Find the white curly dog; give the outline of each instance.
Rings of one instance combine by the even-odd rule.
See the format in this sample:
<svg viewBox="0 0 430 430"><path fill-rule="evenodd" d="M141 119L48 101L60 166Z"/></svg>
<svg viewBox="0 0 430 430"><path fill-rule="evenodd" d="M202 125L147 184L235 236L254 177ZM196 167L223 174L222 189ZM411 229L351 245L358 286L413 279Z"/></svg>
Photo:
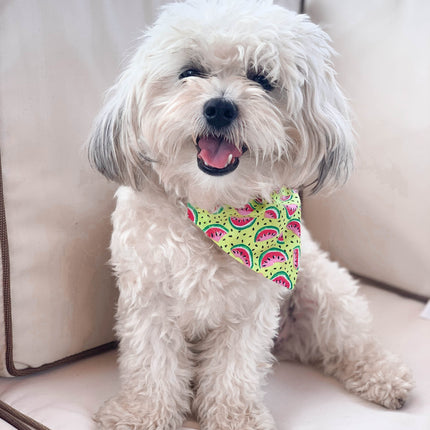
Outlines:
<svg viewBox="0 0 430 430"><path fill-rule="evenodd" d="M165 6L158 20L145 34L132 60L113 88L95 124L88 150L91 162L104 176L121 184L117 194L117 206L113 215L112 262L120 290L116 329L120 342L119 360L121 383L120 393L106 402L95 418L103 429L177 430L189 414L194 414L204 430L274 430L275 423L263 401L262 385L274 359L274 350L280 359L294 359L316 365L363 398L393 409L402 407L413 382L409 371L397 358L380 347L371 334L367 304L357 293L357 285L347 272L328 259L303 228L301 265L294 293L252 271L223 252L187 218L187 202L209 211L223 205L243 207L252 199L261 198L270 201L272 192L282 186L315 192L344 183L352 168L354 139L346 102L335 80L328 36L304 15L296 14L266 0L199 0ZM275 344L281 323L282 331Z"/></svg>

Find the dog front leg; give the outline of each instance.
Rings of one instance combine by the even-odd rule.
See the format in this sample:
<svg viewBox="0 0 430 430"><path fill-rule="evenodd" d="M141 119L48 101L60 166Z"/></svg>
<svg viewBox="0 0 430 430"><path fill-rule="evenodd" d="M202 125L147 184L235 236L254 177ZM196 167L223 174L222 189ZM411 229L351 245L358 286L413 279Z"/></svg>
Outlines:
<svg viewBox="0 0 430 430"><path fill-rule="evenodd" d="M101 428L108 430L173 430L181 427L185 417L189 412L191 395L190 384L192 369L190 353L184 338L179 329L168 315L166 298L158 296L151 298L151 293L147 291L143 294L125 294L120 296L117 315L117 331L121 340L119 361L121 386L119 394L105 403L95 418Z"/></svg>
<svg viewBox="0 0 430 430"><path fill-rule="evenodd" d="M226 322L224 326L212 331L199 345L198 363L196 371L196 395L193 409L198 418L203 430L273 430L275 426L271 415L263 403L263 396L261 385L273 361L271 351L273 337L276 332L278 309L270 305L266 310L262 307L245 321Z"/></svg>

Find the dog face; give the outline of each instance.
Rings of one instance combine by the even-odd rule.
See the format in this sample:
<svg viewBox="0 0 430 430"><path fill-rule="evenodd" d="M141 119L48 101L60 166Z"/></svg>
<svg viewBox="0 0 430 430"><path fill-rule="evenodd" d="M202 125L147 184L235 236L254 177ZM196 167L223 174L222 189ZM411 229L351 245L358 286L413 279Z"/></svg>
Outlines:
<svg viewBox="0 0 430 430"><path fill-rule="evenodd" d="M139 189L146 180L159 182L166 191L208 210L223 204L239 206L256 197L268 199L272 191L282 185L298 188L309 186L315 191L344 182L351 168L353 139L346 102L337 85L330 59L332 53L327 35L304 15L299 15L266 1L250 0L234 2L207 0L172 4L164 8L155 25L147 31L137 52L111 92L108 100L97 120L89 146L90 161L108 178Z"/></svg>

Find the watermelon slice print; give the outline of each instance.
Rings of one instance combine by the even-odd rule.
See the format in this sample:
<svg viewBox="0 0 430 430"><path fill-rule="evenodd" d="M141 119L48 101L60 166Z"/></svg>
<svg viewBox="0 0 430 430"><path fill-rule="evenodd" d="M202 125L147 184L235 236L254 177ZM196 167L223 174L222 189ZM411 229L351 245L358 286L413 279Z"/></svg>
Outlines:
<svg viewBox="0 0 430 430"><path fill-rule="evenodd" d="M211 224L208 226L203 230L208 237L216 242L217 242L229 232L229 230L223 226L219 224Z"/></svg>
<svg viewBox="0 0 430 430"><path fill-rule="evenodd" d="M298 205L296 204L286 204L288 205L284 205L285 209L286 209L288 218L292 218L290 217L297 211L298 207Z"/></svg>
<svg viewBox="0 0 430 430"><path fill-rule="evenodd" d="M197 211L194 207L189 204L187 204L187 213L188 217L193 223L197 224L198 219L198 215Z"/></svg>
<svg viewBox="0 0 430 430"><path fill-rule="evenodd" d="M251 204L247 204L245 207L241 208L237 208L235 209L240 215L245 216L249 214L255 210Z"/></svg>
<svg viewBox="0 0 430 430"><path fill-rule="evenodd" d="M287 254L285 252L278 248L272 248L262 253L259 259L259 266L262 268L266 268L278 263L282 263L288 260Z"/></svg>
<svg viewBox="0 0 430 430"><path fill-rule="evenodd" d="M259 198L250 201L241 207L223 206L214 207L211 211L201 209L190 204L187 205L187 217L200 228L203 234L214 242L225 252L237 261L279 285L289 289L293 289L301 261L300 239L301 235L300 208L300 197L290 189L283 187L271 194L271 201L266 201Z"/></svg>
<svg viewBox="0 0 430 430"><path fill-rule="evenodd" d="M247 246L243 244L242 244L231 247L231 252L234 256L236 258L248 267L252 269L253 265L253 255L251 249Z"/></svg>
<svg viewBox="0 0 430 430"><path fill-rule="evenodd" d="M295 269L298 270L300 266L300 256L301 252L300 250L300 246L298 246L293 249L293 260Z"/></svg>
<svg viewBox="0 0 430 430"><path fill-rule="evenodd" d="M301 226L300 221L296 220L291 220L287 225L287 227L286 228L291 231L297 236L300 238L301 236Z"/></svg>
<svg viewBox="0 0 430 430"><path fill-rule="evenodd" d="M274 219L278 219L280 218L280 214L278 208L271 206L272 207L268 207L265 212L264 215L265 218Z"/></svg>
<svg viewBox="0 0 430 430"><path fill-rule="evenodd" d="M285 271L282 271L275 273L271 279L274 282L285 287L290 290L293 288L293 284L287 273Z"/></svg>
<svg viewBox="0 0 430 430"><path fill-rule="evenodd" d="M292 199L292 195L281 195L280 198L280 200L284 201L288 201Z"/></svg>
<svg viewBox="0 0 430 430"><path fill-rule="evenodd" d="M241 230L248 228L252 226L256 220L255 218L251 217L245 217L241 218L237 217L229 217L229 221L232 226L236 229Z"/></svg>
<svg viewBox="0 0 430 430"><path fill-rule="evenodd" d="M269 226L271 227L264 227L258 230L255 236L254 241L256 242L260 242L268 240L277 237L279 234L279 230L278 228L274 226Z"/></svg>

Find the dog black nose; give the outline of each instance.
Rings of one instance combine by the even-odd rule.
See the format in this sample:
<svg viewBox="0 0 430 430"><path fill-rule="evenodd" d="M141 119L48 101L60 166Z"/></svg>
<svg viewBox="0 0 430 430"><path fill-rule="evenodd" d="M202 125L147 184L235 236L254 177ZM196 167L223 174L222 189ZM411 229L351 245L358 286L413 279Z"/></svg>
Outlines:
<svg viewBox="0 0 430 430"><path fill-rule="evenodd" d="M238 115L238 109L236 105L232 102L223 98L215 98L207 101L203 108L204 115L208 123L212 126L216 128L221 128L230 125L233 121Z"/></svg>

